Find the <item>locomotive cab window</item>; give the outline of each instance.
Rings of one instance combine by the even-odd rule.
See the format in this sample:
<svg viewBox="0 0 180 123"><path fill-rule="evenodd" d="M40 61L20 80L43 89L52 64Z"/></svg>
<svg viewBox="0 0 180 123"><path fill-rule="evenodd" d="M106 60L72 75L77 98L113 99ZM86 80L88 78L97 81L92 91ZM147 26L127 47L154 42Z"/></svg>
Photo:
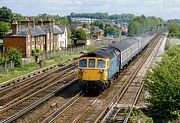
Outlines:
<svg viewBox="0 0 180 123"><path fill-rule="evenodd" d="M83 59L79 61L79 67L87 67L87 60L85 59Z"/></svg>
<svg viewBox="0 0 180 123"><path fill-rule="evenodd" d="M103 60L98 60L98 62L97 67L100 68L105 68L105 61Z"/></svg>
<svg viewBox="0 0 180 123"><path fill-rule="evenodd" d="M95 59L89 59L89 67L91 68L95 68Z"/></svg>

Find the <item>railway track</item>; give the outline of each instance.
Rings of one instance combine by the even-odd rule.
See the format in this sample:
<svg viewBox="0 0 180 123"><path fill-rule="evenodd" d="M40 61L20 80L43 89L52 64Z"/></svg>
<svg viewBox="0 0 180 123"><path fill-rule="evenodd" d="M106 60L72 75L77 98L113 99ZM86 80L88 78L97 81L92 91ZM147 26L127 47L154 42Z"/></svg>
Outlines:
<svg viewBox="0 0 180 123"><path fill-rule="evenodd" d="M72 83L76 81L76 75L74 71L77 67L77 63L73 63L55 70L51 71L44 75L32 79L26 82L26 81L11 85L7 89L7 85L5 88L1 89L0 93L2 97L0 99L1 104L0 111L0 122L10 122L16 119L32 109L46 100L52 97L56 92ZM73 82L68 82L71 81Z"/></svg>
<svg viewBox="0 0 180 123"><path fill-rule="evenodd" d="M78 94L73 97L73 98L69 100L63 105L54 112L52 113L43 120L42 123L52 122L50 121L53 120L54 116L56 117L57 116L60 114L70 106L78 100L79 100L80 97L81 99L82 94L83 96L82 92L79 92Z"/></svg>
<svg viewBox="0 0 180 123"><path fill-rule="evenodd" d="M67 108L62 111L56 116L49 121L47 122L53 122L51 123L58 122L101 122L101 121L108 111L109 107L110 108L122 98L122 97L131 85L131 84L133 81L138 72L139 71L149 55L150 55L153 49L157 44L158 40L159 40L160 36L156 36L153 40L153 43L152 43L144 50L142 55L131 64L128 68L123 71L119 77L114 83L114 84L97 97L92 97L82 96L77 100L68 106L68 108ZM140 86L136 87L135 88L136 91L138 87L142 87ZM135 84L141 85L141 83L137 83Z"/></svg>
<svg viewBox="0 0 180 123"><path fill-rule="evenodd" d="M53 65L43 68L40 69L24 75L18 77L5 82L0 84L0 91L10 87L18 84L27 80L35 78L41 76L42 74L46 74L52 72L50 71L54 71L58 69L61 69L66 66L74 63L74 61L71 62L66 65L64 64L59 64Z"/></svg>
<svg viewBox="0 0 180 123"><path fill-rule="evenodd" d="M77 99L82 95L82 93L79 89L79 85L78 83L74 83L69 86L65 88L60 91L50 99L39 106L35 109L21 117L16 120L15 122L19 122L28 123L30 122L37 123L49 122L51 118L60 112L64 109L71 103Z"/></svg>
<svg viewBox="0 0 180 123"><path fill-rule="evenodd" d="M2 95L0 99L0 105L4 107L8 105L6 104L10 104L14 102L20 98L23 98L32 93L38 90L47 86L50 82L60 79L60 77L63 77L65 73L66 74L68 71L72 71L71 70L76 68L76 66L72 66L60 72L60 70L56 70L56 72L54 72L47 76L48 75L44 75L39 78L37 78L33 80L27 82L20 85L16 85L16 88L12 87L13 88L9 88L5 90L3 91L4 94L4 91L7 93L3 95ZM30 87L32 89L30 90L27 92L27 91ZM47 81L48 80L50 81ZM20 87L17 87L18 86Z"/></svg>
<svg viewBox="0 0 180 123"><path fill-rule="evenodd" d="M75 65L76 63L76 61L73 62L68 64L64 66L62 65L60 65L57 67L52 68L52 67L41 70L45 73L42 74L42 73L39 75L34 76L25 80L20 81L20 79L18 82L14 82L14 80L11 80L11 81L0 84L0 96L3 97L1 96L5 95L13 90L22 86L28 83L34 81L32 82L38 81L51 74L58 71L62 71L65 70L70 67ZM35 71L34 75L36 73ZM24 77L25 79L25 76Z"/></svg>

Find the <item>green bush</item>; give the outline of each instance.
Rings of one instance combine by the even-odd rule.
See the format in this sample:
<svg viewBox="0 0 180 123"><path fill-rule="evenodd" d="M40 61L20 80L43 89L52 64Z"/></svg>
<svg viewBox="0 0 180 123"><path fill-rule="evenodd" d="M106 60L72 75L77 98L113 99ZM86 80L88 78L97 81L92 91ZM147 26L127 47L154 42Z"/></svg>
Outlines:
<svg viewBox="0 0 180 123"><path fill-rule="evenodd" d="M15 63L15 67L20 67L22 64L22 52L21 54L20 50L17 49L12 47L13 48L9 48L7 51L7 52L5 56L6 58L8 63L12 62L11 61Z"/></svg>
<svg viewBox="0 0 180 123"><path fill-rule="evenodd" d="M32 51L32 56L34 56L35 60L35 62L37 62L40 55L40 49L35 49L33 50Z"/></svg>
<svg viewBox="0 0 180 123"><path fill-rule="evenodd" d="M149 100L148 100L150 104L149 107L148 107L151 114L154 119L160 119L158 120L162 122L167 121L172 119L175 117L180 116L180 53L180 45L170 48L167 52L167 54L163 57L161 62L158 63L155 67L151 69L148 73L147 79L145 84L146 86L146 88L150 94Z"/></svg>
<svg viewBox="0 0 180 123"><path fill-rule="evenodd" d="M153 119L152 118L145 115L142 111L138 109L134 109L130 117L129 122L132 123L142 123L140 122L145 123L153 123Z"/></svg>
<svg viewBox="0 0 180 123"><path fill-rule="evenodd" d="M171 37L173 37L180 38L180 24L172 23L169 25L169 32L168 36Z"/></svg>

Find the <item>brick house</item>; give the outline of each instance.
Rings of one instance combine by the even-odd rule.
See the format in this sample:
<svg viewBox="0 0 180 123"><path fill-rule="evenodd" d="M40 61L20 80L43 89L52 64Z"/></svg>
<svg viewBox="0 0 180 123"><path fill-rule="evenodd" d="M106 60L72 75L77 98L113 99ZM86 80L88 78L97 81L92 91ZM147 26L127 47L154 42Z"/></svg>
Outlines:
<svg viewBox="0 0 180 123"><path fill-rule="evenodd" d="M99 40L103 40L104 38L104 31L98 27L97 26L93 26L91 29L91 38Z"/></svg>
<svg viewBox="0 0 180 123"><path fill-rule="evenodd" d="M61 49L61 48L59 44L61 43L59 41L61 37L60 35L64 32L56 25L54 25L54 20L49 20L42 22L45 24L41 25L42 30L46 33L45 49L47 52L55 50Z"/></svg>
<svg viewBox="0 0 180 123"><path fill-rule="evenodd" d="M47 20L43 22L41 19L38 23L38 25L35 25L34 19L33 21L30 21L27 17L26 20L22 21L21 22L21 26L18 26L18 25L17 21L13 21L12 26L12 33L9 33L3 36L4 44L4 46L5 52L8 48L13 47L20 49L23 54L24 59L25 58L33 56L32 55L32 50L36 48L40 49L41 54L45 52L48 52L54 50L60 49L58 42L60 36L58 36L64 32L56 25L54 25L53 20Z"/></svg>
<svg viewBox="0 0 180 123"><path fill-rule="evenodd" d="M22 21L22 25L18 27L18 25L17 21L13 21L12 26L12 33L9 33L3 36L4 44L4 46L5 52L8 48L13 47L20 49L23 55L23 57L31 57L32 55L32 53L31 53L33 49L38 48L41 50L41 54L44 50L44 46L46 33L39 27L41 26L36 26L30 25L30 20L25 20L27 21Z"/></svg>

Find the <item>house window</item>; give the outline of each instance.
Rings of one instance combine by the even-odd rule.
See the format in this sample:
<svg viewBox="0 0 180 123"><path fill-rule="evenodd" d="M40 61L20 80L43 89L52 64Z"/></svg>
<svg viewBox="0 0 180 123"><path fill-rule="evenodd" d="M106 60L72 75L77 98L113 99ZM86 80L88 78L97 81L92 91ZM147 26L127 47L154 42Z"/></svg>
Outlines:
<svg viewBox="0 0 180 123"><path fill-rule="evenodd" d="M47 46L47 51L49 51L50 47L49 43Z"/></svg>
<svg viewBox="0 0 180 123"><path fill-rule="evenodd" d="M41 45L41 51L43 51L43 45Z"/></svg>
<svg viewBox="0 0 180 123"><path fill-rule="evenodd" d="M27 35L27 41L30 42L30 37L31 36Z"/></svg>
<svg viewBox="0 0 180 123"><path fill-rule="evenodd" d="M32 44L32 50L36 49L35 48L34 44L33 46Z"/></svg>
<svg viewBox="0 0 180 123"><path fill-rule="evenodd" d="M43 39L43 36L41 36L41 39Z"/></svg>
<svg viewBox="0 0 180 123"><path fill-rule="evenodd" d="M40 49L40 45L37 45L37 48Z"/></svg>
<svg viewBox="0 0 180 123"><path fill-rule="evenodd" d="M34 41L34 37L32 35L32 41Z"/></svg>
<svg viewBox="0 0 180 123"><path fill-rule="evenodd" d="M30 50L30 46L28 46L28 50Z"/></svg>
<svg viewBox="0 0 180 123"><path fill-rule="evenodd" d="M47 39L49 39L49 33L47 33Z"/></svg>
<svg viewBox="0 0 180 123"><path fill-rule="evenodd" d="M51 50L53 50L53 44L51 44Z"/></svg>

